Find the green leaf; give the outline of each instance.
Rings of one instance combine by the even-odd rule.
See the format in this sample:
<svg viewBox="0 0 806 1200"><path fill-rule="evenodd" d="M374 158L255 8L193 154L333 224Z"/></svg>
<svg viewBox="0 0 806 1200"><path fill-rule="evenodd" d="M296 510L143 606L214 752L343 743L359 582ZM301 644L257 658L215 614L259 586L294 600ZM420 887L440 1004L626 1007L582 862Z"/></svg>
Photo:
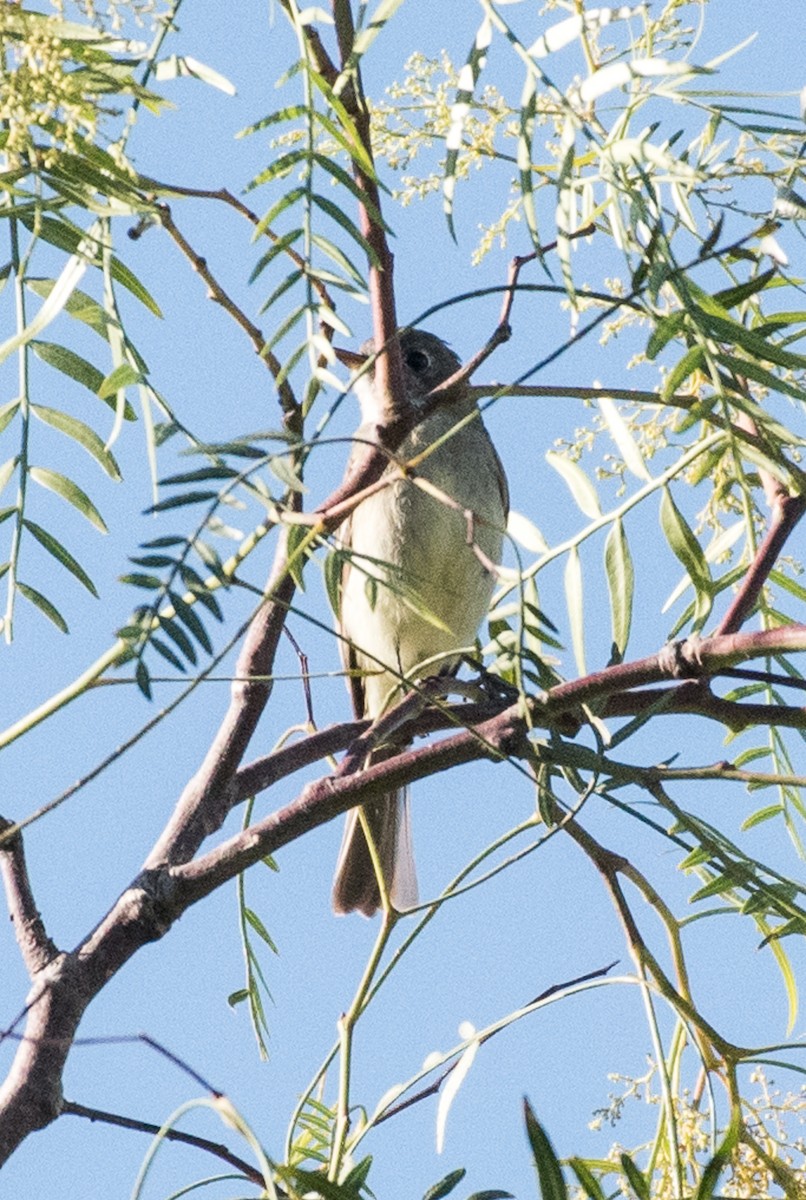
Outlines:
<svg viewBox="0 0 806 1200"><path fill-rule="evenodd" d="M465 1168L459 1168L449 1173L440 1181L428 1189L424 1195L422 1200L442 1200L451 1193L467 1173Z"/></svg>
<svg viewBox="0 0 806 1200"><path fill-rule="evenodd" d="M637 444L618 408L610 397L604 395L597 399L603 417L628 469L638 478L645 482L650 481L651 477Z"/></svg>
<svg viewBox="0 0 806 1200"><path fill-rule="evenodd" d="M32 466L29 470L29 475L36 483L60 496L74 507L92 524L102 533L107 533L108 529L98 510L86 494L75 482L58 472L53 471L47 468Z"/></svg>
<svg viewBox="0 0 806 1200"><path fill-rule="evenodd" d="M601 517L601 509L596 491L588 477L579 465L553 451L548 451L546 455L546 460L562 477L570 490L575 501L584 514L593 519Z"/></svg>
<svg viewBox="0 0 806 1200"><path fill-rule="evenodd" d="M340 609L342 577L345 559L339 551L332 550L326 555L323 566L323 571L327 597L334 616L338 617Z"/></svg>
<svg viewBox="0 0 806 1200"><path fill-rule="evenodd" d="M162 580L157 576L153 576L140 573L130 573L120 577L120 582L148 590L159 590L162 586Z"/></svg>
<svg viewBox="0 0 806 1200"><path fill-rule="evenodd" d="M283 253L302 237L304 232L302 228L296 228L277 238L272 245L260 258L249 276L249 283L253 283L267 266L279 255Z"/></svg>
<svg viewBox="0 0 806 1200"><path fill-rule="evenodd" d="M634 588L634 574L633 563L628 544L621 520L617 519L613 524L606 540L604 553L605 565L610 602L612 639L623 659L630 634Z"/></svg>
<svg viewBox="0 0 806 1200"><path fill-rule="evenodd" d="M124 362L115 367L102 381L97 391L99 398L106 399L113 396L120 390L128 386L143 382L143 376L129 364Z"/></svg>
<svg viewBox="0 0 806 1200"><path fill-rule="evenodd" d="M257 237L268 230L279 215L288 208L294 205L306 195L306 187L297 186L293 188L279 199L260 220L256 226L254 236Z"/></svg>
<svg viewBox="0 0 806 1200"><path fill-rule="evenodd" d="M700 346L694 346L686 352L683 356L675 365L665 379L662 390L662 398L667 399L673 395L692 374L701 368L705 360L705 350Z"/></svg>
<svg viewBox="0 0 806 1200"><path fill-rule="evenodd" d="M312 1171L299 1168L277 1167L277 1173L282 1178L287 1178L295 1184L299 1190L307 1196L317 1197L321 1200L356 1200L357 1194L353 1187L348 1188L343 1185L330 1181L323 1172Z"/></svg>
<svg viewBox="0 0 806 1200"><path fill-rule="evenodd" d="M274 303L299 282L303 277L303 271L299 269L295 269L279 282L267 299L260 306L260 313L264 313L270 309Z"/></svg>
<svg viewBox="0 0 806 1200"><path fill-rule="evenodd" d="M293 525L288 528L287 539L287 552L288 570L297 587L304 591L303 569L307 558L307 551L303 548L310 532L305 526Z"/></svg>
<svg viewBox="0 0 806 1200"><path fill-rule="evenodd" d="M693 893L689 899L690 904L697 903L712 896L731 892L741 883L729 870L718 875Z"/></svg>
<svg viewBox="0 0 806 1200"><path fill-rule="evenodd" d="M572 547L569 553L564 576L564 584L574 656L580 677L586 674L584 639L583 588L580 556L576 547Z"/></svg>
<svg viewBox="0 0 806 1200"><path fill-rule="evenodd" d="M162 478L159 482L160 486L179 485L206 481L212 479L230 479L236 477L239 473L235 469L222 465L210 465L186 472Z"/></svg>
<svg viewBox="0 0 806 1200"><path fill-rule="evenodd" d="M605 1200L605 1194L603 1189L585 1161L577 1157L572 1157L568 1161L587 1197L591 1200Z"/></svg>
<svg viewBox="0 0 806 1200"><path fill-rule="evenodd" d="M782 815L786 811L781 804L774 804L765 807L757 811L743 821L740 827L743 832L757 825Z"/></svg>
<svg viewBox="0 0 806 1200"><path fill-rule="evenodd" d="M703 551L685 519L675 504L668 487L664 487L661 498L660 511L660 521L663 532L673 552L682 564L688 573L696 592L694 623L695 630L701 628L710 612L712 603L712 582L708 565Z"/></svg>
<svg viewBox="0 0 806 1200"><path fill-rule="evenodd" d="M366 255L369 263L375 266L379 266L379 261L374 247L370 244L351 219L345 215L339 206L328 198L318 193L314 193L311 198L314 204L329 216L359 245Z"/></svg>
<svg viewBox="0 0 806 1200"><path fill-rule="evenodd" d="M19 399L15 399L0 407L0 432L1 434L13 419L20 408L20 403Z"/></svg>
<svg viewBox="0 0 806 1200"><path fill-rule="evenodd" d="M739 1138L740 1120L733 1120L725 1136L714 1155L705 1167L693 1200L711 1200L720 1175L728 1163L732 1154L738 1143Z"/></svg>
<svg viewBox="0 0 806 1200"><path fill-rule="evenodd" d="M306 490L299 477L292 461L287 456L271 456L268 461L269 468L276 478L292 491L303 494Z"/></svg>
<svg viewBox="0 0 806 1200"><path fill-rule="evenodd" d="M98 593L93 582L75 558L67 550L58 539L34 522L26 518L22 521L25 527L48 552L70 572L94 597L98 598Z"/></svg>
<svg viewBox="0 0 806 1200"><path fill-rule="evenodd" d="M211 490L197 490L166 498L149 507L146 511L150 513L162 512L172 509L217 499L219 493Z"/></svg>
<svg viewBox="0 0 806 1200"><path fill-rule="evenodd" d="M806 365L806 357L787 350L752 331L739 322L707 312L702 312L703 320L712 335L732 346L737 346L746 351L750 358L774 363L783 367L801 371Z"/></svg>
<svg viewBox="0 0 806 1200"><path fill-rule="evenodd" d="M393 234L392 230L384 219L380 210L369 197L366 192L336 160L315 152L312 158L316 164L349 192L358 203L364 206L373 225L384 230L388 234Z"/></svg>
<svg viewBox="0 0 806 1200"><path fill-rule="evenodd" d="M212 644L202 622L192 606L187 603L178 593L170 591L169 598L177 616L189 630L199 643L208 653L212 655Z"/></svg>
<svg viewBox="0 0 806 1200"><path fill-rule="evenodd" d="M234 136L238 139L251 135L275 124L298 119L307 115L308 110L305 105L297 104L274 112L241 130Z"/></svg>
<svg viewBox="0 0 806 1200"><path fill-rule="evenodd" d="M234 1008L248 999L249 993L247 989L238 989L230 994L227 998L227 1005Z"/></svg>
<svg viewBox="0 0 806 1200"><path fill-rule="evenodd" d="M277 947L259 916L250 908L246 907L244 910L244 917L255 932L261 939L275 954L279 953Z"/></svg>
<svg viewBox="0 0 806 1200"><path fill-rule="evenodd" d="M176 669L181 672L186 673L186 667L182 661L173 651L169 646L156 636L152 635L149 639L149 645L153 646L154 650L158 653Z"/></svg>
<svg viewBox="0 0 806 1200"><path fill-rule="evenodd" d="M254 188L286 175L297 165L309 161L309 152L305 147L292 150L280 155L266 168L257 175L250 183L249 188Z"/></svg>
<svg viewBox="0 0 806 1200"><path fill-rule="evenodd" d="M451 236L455 238L453 218L453 198L456 184L459 153L462 147L464 127L471 108L471 104L479 76L487 62L487 52L492 36L492 27L489 16L486 14L477 31L474 42L459 77L459 85L451 109L451 122L446 139L446 156L443 183L444 208Z"/></svg>
<svg viewBox="0 0 806 1200"><path fill-rule="evenodd" d="M155 64L154 77L159 80L167 80L185 77L195 78L231 96L236 94L235 86L224 76L212 68L190 56L172 54L168 58L160 60Z"/></svg>
<svg viewBox="0 0 806 1200"><path fill-rule="evenodd" d="M146 699L152 700L152 696L149 671L142 659L140 659L137 664L135 671L135 680L139 689Z"/></svg>
<svg viewBox="0 0 806 1200"><path fill-rule="evenodd" d="M778 268L773 267L744 283L715 293L714 298L723 308L728 309L738 306L754 295L765 289L768 285L779 276Z"/></svg>
<svg viewBox="0 0 806 1200"><path fill-rule="evenodd" d="M31 603L36 607L63 633L69 633L68 625L60 613L52 603L36 589L18 579L16 585L20 593Z"/></svg>
<svg viewBox="0 0 806 1200"><path fill-rule="evenodd" d="M366 282L364 278L348 257L337 245L321 235L313 232L310 239L323 253L344 270L361 293L366 290Z"/></svg>
<svg viewBox="0 0 806 1200"><path fill-rule="evenodd" d="M72 350L54 343L37 340L32 340L30 345L40 359L87 388L111 407L115 407L114 402L109 400L107 396L101 394L106 381L100 370ZM136 420L136 414L131 406L127 402L124 409L124 418L129 421Z"/></svg>
<svg viewBox="0 0 806 1200"><path fill-rule="evenodd" d="M261 352L263 354L268 354L286 335L297 324L306 317L309 311L307 304L302 303L288 313L285 318L281 321L265 344ZM275 387L279 387L291 368L287 365L285 369L275 381ZM307 341L302 344L302 352L308 351ZM294 365L300 356L299 352L294 360Z"/></svg>
<svg viewBox="0 0 806 1200"><path fill-rule="evenodd" d="M739 378L746 377L772 390L799 400L803 400L806 393L803 388L792 381L781 378L757 363L750 360L725 353L719 353L716 357L718 364L723 367L733 376Z"/></svg>
<svg viewBox="0 0 806 1200"><path fill-rule="evenodd" d="M645 352L648 359L652 362L671 340L679 335L685 324L686 314L684 310L678 310L667 316L661 317L649 338Z"/></svg>
<svg viewBox="0 0 806 1200"><path fill-rule="evenodd" d="M163 614L158 614L159 625L174 642L191 664L196 665L197 657L193 644L178 622Z"/></svg>
<svg viewBox="0 0 806 1200"><path fill-rule="evenodd" d="M164 555L151 554L135 557L130 555L130 561L136 565L151 568L174 568L176 560L170 556Z"/></svg>
<svg viewBox="0 0 806 1200"><path fill-rule="evenodd" d="M118 482L122 477L117 462L112 454L105 446L103 441L94 430L78 419L62 411L40 405L32 405L31 409L38 418L48 425L69 437L85 449L98 463L110 478Z"/></svg>
<svg viewBox="0 0 806 1200"><path fill-rule="evenodd" d="M82 322L106 340L108 340L108 326L114 322L101 305L85 292L77 288L72 291L63 308L71 317ZM37 295L46 299L55 285L56 280L30 277L26 279L27 286Z"/></svg>
<svg viewBox="0 0 806 1200"><path fill-rule="evenodd" d="M568 1194L559 1160L547 1135L535 1115L528 1100L524 1098L524 1111L527 1133L537 1172L542 1200L568 1200Z"/></svg>
<svg viewBox="0 0 806 1200"><path fill-rule="evenodd" d="M35 232L43 240L73 255L86 236L86 231L66 220L49 217L40 217L34 226L34 218L22 218L22 222L30 232ZM156 316L162 317L162 313L156 302L137 278L120 260L112 256L110 266L110 272L114 280L122 285Z"/></svg>
<svg viewBox="0 0 806 1200"><path fill-rule="evenodd" d="M51 342L32 340L30 346L40 359L87 388L97 395L105 377L100 370L70 349Z"/></svg>
<svg viewBox="0 0 806 1200"><path fill-rule="evenodd" d="M643 1174L632 1160L628 1154L623 1153L619 1156L622 1169L639 1200L651 1200L649 1184Z"/></svg>

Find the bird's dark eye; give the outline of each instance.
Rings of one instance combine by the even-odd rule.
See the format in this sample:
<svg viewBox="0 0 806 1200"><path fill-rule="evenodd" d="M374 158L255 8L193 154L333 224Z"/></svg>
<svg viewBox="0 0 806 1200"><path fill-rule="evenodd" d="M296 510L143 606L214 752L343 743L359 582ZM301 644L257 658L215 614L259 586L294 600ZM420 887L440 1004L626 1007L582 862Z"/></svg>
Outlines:
<svg viewBox="0 0 806 1200"><path fill-rule="evenodd" d="M428 355L420 350L415 349L408 352L405 359L407 365L414 373L419 375L425 372L430 365L430 359Z"/></svg>

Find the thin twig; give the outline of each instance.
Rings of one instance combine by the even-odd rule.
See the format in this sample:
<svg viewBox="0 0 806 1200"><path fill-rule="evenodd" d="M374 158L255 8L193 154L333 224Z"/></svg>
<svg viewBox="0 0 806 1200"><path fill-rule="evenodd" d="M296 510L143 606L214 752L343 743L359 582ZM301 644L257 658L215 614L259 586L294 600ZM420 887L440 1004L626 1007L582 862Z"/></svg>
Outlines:
<svg viewBox="0 0 806 1200"><path fill-rule="evenodd" d="M219 201L231 207L257 228L261 224L261 218L238 197L225 187L214 189L205 189L173 184L166 184L150 178L141 176L138 181L139 186L162 195L174 195L188 198L205 199ZM283 253L305 276L316 292L321 302L329 308L334 309L333 299L326 286L315 273L311 273L305 259L290 245L283 247ZM274 244L281 242L281 236L268 226L263 226L260 233Z"/></svg>
<svg viewBox="0 0 806 1200"><path fill-rule="evenodd" d="M118 1127L160 1136L167 1140L192 1146L211 1154L239 1170L252 1182L260 1186L265 1186L264 1175L222 1144L203 1137L171 1128L165 1129L159 1125L88 1106L65 1099L62 1106L62 1115L72 1115Z"/></svg>
<svg viewBox="0 0 806 1200"><path fill-rule="evenodd" d="M223 308L245 332L258 356L265 362L276 382L283 366L277 357L266 349L266 340L262 332L249 318L218 282L208 266L206 259L196 252L178 228L168 205L161 203L156 206L161 224L188 260L207 286L209 297ZM292 388L287 379L282 379L277 388L284 414L295 413L298 407Z"/></svg>
<svg viewBox="0 0 806 1200"><path fill-rule="evenodd" d="M312 696L310 681L308 656L304 654L297 640L286 625L284 629L285 635L290 642L299 661L304 696L308 723L311 728L315 728L316 723L314 718Z"/></svg>
<svg viewBox="0 0 806 1200"><path fill-rule="evenodd" d="M432 1083L422 1090L392 1106L380 1115L374 1123L377 1126L431 1096L438 1094L444 1082L460 1063L461 1058L456 1058ZM604 967L563 982L552 985L522 1007L528 1009L537 1006L554 995L562 991L607 975L617 963L613 962ZM483 1045L499 1033L503 1032L509 1026L500 1026L479 1040L479 1045Z"/></svg>

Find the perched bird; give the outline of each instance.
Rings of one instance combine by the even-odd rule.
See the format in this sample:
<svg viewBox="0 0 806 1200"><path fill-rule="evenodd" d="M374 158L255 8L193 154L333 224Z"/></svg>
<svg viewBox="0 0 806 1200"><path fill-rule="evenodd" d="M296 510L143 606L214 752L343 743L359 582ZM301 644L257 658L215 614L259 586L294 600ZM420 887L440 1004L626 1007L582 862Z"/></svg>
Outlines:
<svg viewBox="0 0 806 1200"><path fill-rule="evenodd" d="M489 565L499 563L508 510L508 491L504 470L471 396L463 396L434 410L407 436L395 454L399 461L409 461L439 442L416 466L415 474L458 504L458 510L402 475L360 503L340 531L342 547L348 551L341 581L339 628L355 714L375 718L402 698L401 675L413 681L457 669L460 650L472 644L489 603L494 581ZM400 789L363 806L388 893L396 909L417 903L417 885L411 842L408 795ZM359 911L371 917L380 905L379 884L357 809L349 812L332 888L335 913ZM460 368L459 358L436 336L421 330L407 330L399 336L408 401L420 406L431 391ZM370 437L381 416L381 405L370 370L356 381L355 389L361 406L362 424L355 438ZM446 657L418 672L419 665L439 654ZM375 351L371 341L361 347L364 360ZM355 365L359 357L347 354L343 358ZM382 750L374 752L375 762L384 756Z"/></svg>

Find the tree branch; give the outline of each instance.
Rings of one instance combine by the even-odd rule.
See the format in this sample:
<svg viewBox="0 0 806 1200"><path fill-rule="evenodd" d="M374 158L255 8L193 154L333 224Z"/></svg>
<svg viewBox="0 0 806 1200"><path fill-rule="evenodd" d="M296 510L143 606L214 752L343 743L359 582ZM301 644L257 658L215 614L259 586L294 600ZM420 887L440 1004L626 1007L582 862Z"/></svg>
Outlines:
<svg viewBox="0 0 806 1200"><path fill-rule="evenodd" d="M264 360L275 381L280 377L281 381L277 387L283 412L288 415L297 413L298 405L292 389L287 379L281 377L282 365L275 355L266 349L266 340L262 332L248 317L217 281L204 258L195 251L177 227L168 204L161 203L156 206L160 223L188 260L207 286L209 297L221 306L245 332L258 356Z"/></svg>
<svg viewBox="0 0 806 1200"><path fill-rule="evenodd" d="M0 873L3 879L10 918L14 926L15 935L22 958L31 979L48 965L58 953L58 949L48 936L42 919L36 905L26 866L22 833L18 833L0 844ZM13 823L0 816L0 832L13 827Z"/></svg>
<svg viewBox="0 0 806 1200"><path fill-rule="evenodd" d="M87 1106L65 1099L62 1105L62 1115L73 1115L87 1119L92 1122L100 1122L117 1127L147 1133L153 1136L159 1135L166 1140L192 1146L211 1154L239 1170L250 1181L261 1187L266 1186L263 1174L231 1151L224 1144L214 1142L209 1139L173 1128L165 1129L158 1125Z"/></svg>

